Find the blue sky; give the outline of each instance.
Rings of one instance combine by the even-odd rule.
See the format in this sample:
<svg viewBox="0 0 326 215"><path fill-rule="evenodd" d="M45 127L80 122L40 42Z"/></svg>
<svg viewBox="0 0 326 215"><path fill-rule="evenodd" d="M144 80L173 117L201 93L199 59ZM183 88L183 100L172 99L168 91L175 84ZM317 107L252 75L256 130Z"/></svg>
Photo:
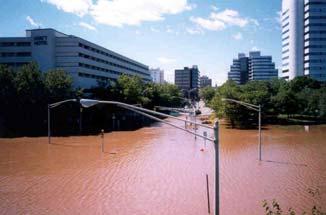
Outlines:
<svg viewBox="0 0 326 215"><path fill-rule="evenodd" d="M165 79L172 83L174 76L174 69L186 66L198 65L202 75L207 75L213 79L213 83L220 84L226 81L229 68L233 58L240 52L248 52L252 50L260 50L263 54L272 55L275 63L279 67L281 59L281 30L279 22L279 12L281 8L281 0L147 0L15 0L0 0L0 37L13 36L25 36L25 29L41 27L48 28L54 28L65 33L78 36L134 59L152 67L159 67L165 70Z"/></svg>

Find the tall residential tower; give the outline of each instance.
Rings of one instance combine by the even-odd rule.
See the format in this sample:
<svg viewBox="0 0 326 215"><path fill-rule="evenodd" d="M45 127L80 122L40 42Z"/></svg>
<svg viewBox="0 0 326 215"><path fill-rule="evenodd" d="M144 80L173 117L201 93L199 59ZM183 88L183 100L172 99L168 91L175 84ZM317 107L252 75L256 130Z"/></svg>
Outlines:
<svg viewBox="0 0 326 215"><path fill-rule="evenodd" d="M290 80L298 76L309 76L320 81L326 81L326 0L283 0L282 9L282 77L286 79Z"/></svg>

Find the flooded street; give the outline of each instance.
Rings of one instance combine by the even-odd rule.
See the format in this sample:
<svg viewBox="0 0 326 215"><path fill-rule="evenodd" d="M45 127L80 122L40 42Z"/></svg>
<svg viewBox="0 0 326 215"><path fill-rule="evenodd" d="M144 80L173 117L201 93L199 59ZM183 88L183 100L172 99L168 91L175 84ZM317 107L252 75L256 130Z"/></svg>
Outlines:
<svg viewBox="0 0 326 215"><path fill-rule="evenodd" d="M52 145L48 145L46 137L32 138L0 139L0 214L140 214L175 214L196 215L207 214L206 173L209 178L212 212L214 204L214 149L212 143L207 142L205 147L203 140L166 125L157 124L152 127L130 132L117 132L105 134L105 153L101 153L101 136L73 137L57 137L52 139ZM261 203L264 199L270 200L277 199L285 212L289 206L300 212L311 209L314 204L326 206L326 126L311 126L308 133L302 126L268 127L263 132L263 162L257 162L257 130L231 130L222 126L220 131L221 153L221 215L244 214L252 215L265 213ZM308 189L318 189L321 195L313 197L308 193Z"/></svg>

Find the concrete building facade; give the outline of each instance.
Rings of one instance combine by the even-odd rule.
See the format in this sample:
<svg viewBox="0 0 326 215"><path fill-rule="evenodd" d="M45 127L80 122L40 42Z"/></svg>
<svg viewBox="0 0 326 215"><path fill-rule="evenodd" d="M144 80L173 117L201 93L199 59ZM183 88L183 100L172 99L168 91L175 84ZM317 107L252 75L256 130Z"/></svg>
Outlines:
<svg viewBox="0 0 326 215"><path fill-rule="evenodd" d="M298 76L309 76L320 81L326 81L326 0L283 0L282 7L282 76L284 78L290 80Z"/></svg>
<svg viewBox="0 0 326 215"><path fill-rule="evenodd" d="M205 76L201 76L200 79L200 88L211 87L212 85L212 79L208 78L210 77Z"/></svg>
<svg viewBox="0 0 326 215"><path fill-rule="evenodd" d="M151 77L153 82L159 84L163 84L164 82L164 70L159 69L161 68L152 69L154 68L150 69L150 71Z"/></svg>
<svg viewBox="0 0 326 215"><path fill-rule="evenodd" d="M193 66L192 68L186 67L183 68L185 69L175 70L175 83L181 90L188 91L194 89L198 89L199 87L199 80L200 72L198 68L198 66Z"/></svg>
<svg viewBox="0 0 326 215"><path fill-rule="evenodd" d="M237 83L238 84L245 84L248 80L248 63L249 59L245 54L242 53L238 54L238 59L233 59L233 63L230 67L230 70L228 74L228 80L231 80Z"/></svg>
<svg viewBox="0 0 326 215"><path fill-rule="evenodd" d="M252 80L269 80L278 77L278 71L275 67L275 65L272 61L272 56L262 56L259 51L250 51L248 58L245 54L241 53L238 55L238 59L233 59L233 63L230 67L230 70L228 74L228 80L232 80L238 84L244 84Z"/></svg>
<svg viewBox="0 0 326 215"><path fill-rule="evenodd" d="M73 78L74 83L74 87L90 88L97 85L99 81L105 81L116 80L120 75L125 74L130 76L137 75L141 77L144 81L151 81L151 79L148 66L121 55L117 53L78 37L64 34L53 29L35 29L33 30L26 30L26 37L14 37L0 38L0 64L4 64L15 68L34 61L39 64L41 71L45 72L52 69L62 69L69 73Z"/></svg>

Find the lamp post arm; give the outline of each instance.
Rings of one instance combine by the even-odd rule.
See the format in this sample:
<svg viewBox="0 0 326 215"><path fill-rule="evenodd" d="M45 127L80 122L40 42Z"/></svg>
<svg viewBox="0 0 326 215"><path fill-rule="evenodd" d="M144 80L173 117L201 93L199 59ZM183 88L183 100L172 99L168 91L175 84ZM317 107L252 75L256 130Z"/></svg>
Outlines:
<svg viewBox="0 0 326 215"><path fill-rule="evenodd" d="M174 124L158 118L151 115L145 113L141 111L136 110L135 108L127 107L123 105L117 105L121 107L137 113L141 115L145 116L152 119L169 125L176 128L180 129L184 131L192 134L196 136L198 136L206 140L213 142L215 142L215 140L211 138L201 135L191 131L179 126L175 125Z"/></svg>
<svg viewBox="0 0 326 215"><path fill-rule="evenodd" d="M53 108L58 106L64 103L69 102L77 102L77 99L68 99L63 101L62 101L50 104L49 103L49 108Z"/></svg>
<svg viewBox="0 0 326 215"><path fill-rule="evenodd" d="M253 108L256 108L258 112L259 107L260 106L248 103L245 102L232 99L225 98L222 100L234 102L239 104L249 106Z"/></svg>
<svg viewBox="0 0 326 215"><path fill-rule="evenodd" d="M213 127L206 125L201 124L199 123L195 123L191 121L178 118L170 115L157 112L143 108L131 105L124 103L113 101L98 101L99 104L115 104L115 105L127 107L152 114L161 116L166 117L172 118L181 121L196 124L198 126L204 127L209 129L213 129Z"/></svg>

